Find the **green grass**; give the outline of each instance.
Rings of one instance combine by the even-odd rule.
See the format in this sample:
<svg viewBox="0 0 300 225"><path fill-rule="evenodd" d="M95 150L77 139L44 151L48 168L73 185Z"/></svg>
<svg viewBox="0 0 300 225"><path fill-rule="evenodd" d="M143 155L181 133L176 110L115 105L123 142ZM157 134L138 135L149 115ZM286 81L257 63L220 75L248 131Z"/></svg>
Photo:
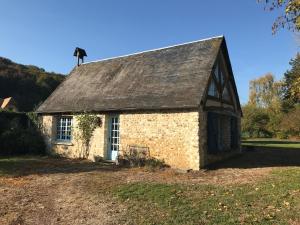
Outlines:
<svg viewBox="0 0 300 225"><path fill-rule="evenodd" d="M70 160L62 158L58 158L46 156L35 156L25 155L27 156L5 157L0 157L0 177L14 177L25 176L35 174L45 174L62 173L85 172L99 170L107 168L108 169L113 169L110 164L102 163L92 163L86 160Z"/></svg>
<svg viewBox="0 0 300 225"><path fill-rule="evenodd" d="M242 143L243 146L251 146L268 147L285 148L299 148L300 150L300 141L278 140L280 139L250 139L246 140L243 140Z"/></svg>
<svg viewBox="0 0 300 225"><path fill-rule="evenodd" d="M42 157L32 156L21 156L19 157L0 157L0 176L17 176L29 168L34 168L35 170L38 166L42 166L42 160L41 162Z"/></svg>
<svg viewBox="0 0 300 225"><path fill-rule="evenodd" d="M117 188L114 193L128 208L127 216L122 219L130 224L225 224L290 224L289 222L295 221L300 222L300 168L293 168L291 169L276 169L268 179L254 184L227 186L197 185L177 185L159 184L141 183L127 184Z"/></svg>

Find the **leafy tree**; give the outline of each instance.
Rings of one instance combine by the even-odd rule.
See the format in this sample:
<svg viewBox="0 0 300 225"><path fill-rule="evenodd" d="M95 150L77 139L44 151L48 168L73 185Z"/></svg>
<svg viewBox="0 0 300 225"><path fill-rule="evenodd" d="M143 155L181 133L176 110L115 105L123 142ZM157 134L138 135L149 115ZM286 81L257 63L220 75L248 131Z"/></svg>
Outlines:
<svg viewBox="0 0 300 225"><path fill-rule="evenodd" d="M286 105L292 105L292 106L298 103L300 103L300 54L298 53L295 58L290 61L291 69L287 71L284 75L284 97Z"/></svg>
<svg viewBox="0 0 300 225"><path fill-rule="evenodd" d="M300 137L300 106L297 106L297 107L284 115L281 122L280 126L282 131L289 135L294 136Z"/></svg>
<svg viewBox="0 0 300 225"><path fill-rule="evenodd" d="M244 117L244 121L246 118L249 122L249 127L245 128L252 137L271 136L269 135L275 136L280 130L278 124L280 124L283 114L282 110L283 88L283 82L279 81L275 81L275 77L270 73L256 79L250 81L249 107L252 108L245 108ZM248 124L245 122L244 126Z"/></svg>
<svg viewBox="0 0 300 225"><path fill-rule="evenodd" d="M300 54L297 54L296 58L291 60L291 69L286 72L282 81L275 81L273 74L267 74L254 80L250 81L249 103L243 108L243 112L244 116L242 120L242 129L243 133L251 137L274 136L274 137L285 138L289 136L300 136L300 90Z"/></svg>
<svg viewBox="0 0 300 225"><path fill-rule="evenodd" d="M250 88L249 99L250 104L252 104L258 107L266 108L270 109L276 113L278 113L280 110L281 105L281 101L283 97L283 83L280 81L275 81L274 76L269 73L261 77L250 81L249 88Z"/></svg>
<svg viewBox="0 0 300 225"><path fill-rule="evenodd" d="M276 18L276 19L273 24L272 29L273 35L277 32L279 28L286 28L290 30L298 32L300 29L300 1L298 0L258 0L258 2L266 4L265 5L265 9L271 11L275 10L276 9L282 9L282 15Z"/></svg>
<svg viewBox="0 0 300 225"><path fill-rule="evenodd" d="M15 63L8 59L0 57L0 98L8 97L12 96L15 100L20 111L26 111L24 112L32 111L34 107L44 101L54 90L63 80L65 76L60 74L44 72L46 71L44 69L33 66L27 66Z"/></svg>
<svg viewBox="0 0 300 225"><path fill-rule="evenodd" d="M243 109L242 129L243 136L247 136L252 138L255 137L267 137L271 135L267 128L270 118L267 112L264 108L258 107L252 104L248 104L244 106L243 105L242 111Z"/></svg>

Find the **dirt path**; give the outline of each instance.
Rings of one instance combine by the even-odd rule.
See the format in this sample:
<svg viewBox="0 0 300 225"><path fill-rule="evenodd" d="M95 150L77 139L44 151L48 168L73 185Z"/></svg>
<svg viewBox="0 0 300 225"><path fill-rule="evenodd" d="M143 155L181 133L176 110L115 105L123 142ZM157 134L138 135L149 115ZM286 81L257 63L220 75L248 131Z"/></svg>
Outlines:
<svg viewBox="0 0 300 225"><path fill-rule="evenodd" d="M74 225L81 224L117 224L118 216L122 211L119 206L105 196L97 196L86 194L84 182L88 182L88 176L83 173L78 174L55 174L39 176L35 175L23 178L14 178L4 183L0 183L0 213L0 224L34 224L38 225L59 224L70 224Z"/></svg>

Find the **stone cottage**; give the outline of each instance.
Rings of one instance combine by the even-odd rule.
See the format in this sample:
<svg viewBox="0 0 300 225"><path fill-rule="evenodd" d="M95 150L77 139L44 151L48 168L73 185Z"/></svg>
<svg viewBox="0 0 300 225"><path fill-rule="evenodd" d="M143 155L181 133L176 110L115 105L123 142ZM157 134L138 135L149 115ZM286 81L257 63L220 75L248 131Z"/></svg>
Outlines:
<svg viewBox="0 0 300 225"><path fill-rule="evenodd" d="M115 160L118 154L133 149L146 149L152 157L164 160L166 164L176 168L197 170L212 162L222 159L240 150L240 120L242 112L224 36L220 36L193 42L93 62L84 63L74 68L66 79L37 110L41 117L44 128L44 135L50 151L69 157L78 157L80 153L78 140L73 135L76 129L76 115L85 112L96 113L103 124L95 129L90 145L89 159L100 157L109 160Z"/></svg>

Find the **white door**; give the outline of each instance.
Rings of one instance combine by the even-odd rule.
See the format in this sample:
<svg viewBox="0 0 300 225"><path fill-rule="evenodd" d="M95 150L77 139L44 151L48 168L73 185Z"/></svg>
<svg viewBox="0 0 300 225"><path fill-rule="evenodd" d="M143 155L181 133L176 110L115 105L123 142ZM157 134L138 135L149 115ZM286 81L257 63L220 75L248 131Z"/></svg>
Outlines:
<svg viewBox="0 0 300 225"><path fill-rule="evenodd" d="M116 160L118 154L119 148L119 144L120 140L119 135L119 115L111 115L109 119L109 126L108 145L108 159L111 160Z"/></svg>

